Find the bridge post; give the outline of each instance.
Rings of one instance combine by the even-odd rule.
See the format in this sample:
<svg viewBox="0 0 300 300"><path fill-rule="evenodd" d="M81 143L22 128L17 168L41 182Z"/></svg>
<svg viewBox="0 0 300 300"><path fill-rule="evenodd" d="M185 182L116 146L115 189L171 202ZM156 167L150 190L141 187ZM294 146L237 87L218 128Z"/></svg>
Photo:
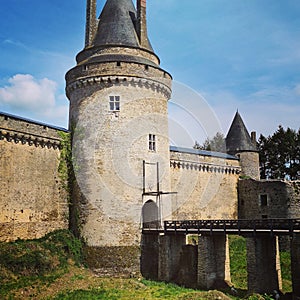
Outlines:
<svg viewBox="0 0 300 300"><path fill-rule="evenodd" d="M300 298L300 234L295 234L295 232L291 241L291 267L292 277L293 295L293 299L295 300L299 300Z"/></svg>
<svg viewBox="0 0 300 300"><path fill-rule="evenodd" d="M279 254L278 237L262 236L257 236L254 238L246 238L247 250L247 260L248 282L248 288L249 292L262 293L271 293L275 290L279 291L282 287L280 261Z"/></svg>
<svg viewBox="0 0 300 300"><path fill-rule="evenodd" d="M158 279L162 281L169 282L173 282L176 280L180 266L180 260L182 251L182 247L186 244L186 235L161 235L159 238L159 248L158 271Z"/></svg>
<svg viewBox="0 0 300 300"><path fill-rule="evenodd" d="M150 234L148 235L144 234L142 235L141 244L141 256L140 260L141 264L141 273L145 279L158 280L158 271L159 249L159 234Z"/></svg>
<svg viewBox="0 0 300 300"><path fill-rule="evenodd" d="M202 289L221 288L228 286L231 280L230 273L230 267L229 250L228 237L225 235L215 235L213 236L199 236L198 253L198 272L197 276L198 288Z"/></svg>

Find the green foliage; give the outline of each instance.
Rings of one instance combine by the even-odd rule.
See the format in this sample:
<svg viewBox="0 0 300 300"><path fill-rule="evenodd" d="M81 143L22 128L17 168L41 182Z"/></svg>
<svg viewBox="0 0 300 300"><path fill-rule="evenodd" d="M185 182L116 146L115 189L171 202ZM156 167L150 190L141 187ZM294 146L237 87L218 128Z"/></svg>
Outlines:
<svg viewBox="0 0 300 300"><path fill-rule="evenodd" d="M300 128L298 131L288 128L286 130L280 125L278 129L274 134L267 137L261 135L258 142L258 147L260 156L261 170L261 179L284 179L295 180L300 179Z"/></svg>
<svg viewBox="0 0 300 300"><path fill-rule="evenodd" d="M57 230L57 231L50 233L40 240L45 248L50 250L51 254L54 254L58 256L61 265L66 266L67 264L67 260L71 258L79 266L82 262L82 244L80 240L74 237L70 231L64 230Z"/></svg>
<svg viewBox="0 0 300 300"><path fill-rule="evenodd" d="M72 166L72 158L71 139L71 135L72 134L61 131L57 132L61 138L61 143L60 160L58 168L58 171L61 182L63 188L67 191L68 195L70 194L70 177L72 174L73 167Z"/></svg>
<svg viewBox="0 0 300 300"><path fill-rule="evenodd" d="M194 150L195 149L220 152L226 153L226 149L225 138L223 134L219 132L217 132L215 136L212 138L207 138L201 146L196 140L194 147L193 145Z"/></svg>

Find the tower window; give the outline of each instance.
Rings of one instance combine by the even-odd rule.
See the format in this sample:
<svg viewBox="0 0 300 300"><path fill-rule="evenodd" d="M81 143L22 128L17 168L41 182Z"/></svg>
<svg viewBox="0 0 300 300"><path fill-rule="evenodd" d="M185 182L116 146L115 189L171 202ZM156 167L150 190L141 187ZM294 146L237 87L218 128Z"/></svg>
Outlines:
<svg viewBox="0 0 300 300"><path fill-rule="evenodd" d="M268 206L268 195L266 194L261 194L260 197L260 206L263 207Z"/></svg>
<svg viewBox="0 0 300 300"><path fill-rule="evenodd" d="M152 151L156 151L156 136L153 134L149 134L149 150Z"/></svg>
<svg viewBox="0 0 300 300"><path fill-rule="evenodd" d="M109 99L110 111L120 111L120 96L109 96Z"/></svg>

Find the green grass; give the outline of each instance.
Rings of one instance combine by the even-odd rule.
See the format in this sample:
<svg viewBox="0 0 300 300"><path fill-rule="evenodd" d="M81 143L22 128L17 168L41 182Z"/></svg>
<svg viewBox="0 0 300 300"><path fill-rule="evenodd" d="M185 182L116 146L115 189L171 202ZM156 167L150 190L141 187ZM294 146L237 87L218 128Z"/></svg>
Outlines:
<svg viewBox="0 0 300 300"><path fill-rule="evenodd" d="M8 295L10 291L35 284L36 283L50 284L67 271L70 258L76 263L80 265L81 259L81 245L80 241L76 240L70 232L65 230L60 230L55 232L51 233L40 239L27 241L19 240L9 243L0 243L0 296L4 296Z"/></svg>
<svg viewBox="0 0 300 300"><path fill-rule="evenodd" d="M230 261L231 277L232 282L236 288L246 290L247 288L247 269L246 246L246 240L243 238L239 236L229 236L230 257Z"/></svg>
<svg viewBox="0 0 300 300"><path fill-rule="evenodd" d="M284 251L280 253L281 268L282 280L283 287L283 291L288 292L292 292L292 281L290 267L291 269L291 260L290 253L285 251Z"/></svg>
<svg viewBox="0 0 300 300"><path fill-rule="evenodd" d="M222 299L230 299L220 292L216 291L205 292L197 291L180 287L173 284L169 284L149 281L145 280L137 281L139 280L122 280L121 285L117 286L117 283L121 283L116 279L112 279L110 284L106 283L102 284L100 287L87 290L66 291L59 294L53 299L56 300L96 300L100 299L111 300L115 300L120 299L125 300L129 300L133 299L138 300L154 300L158 299L163 300L194 300L205 299L209 300Z"/></svg>

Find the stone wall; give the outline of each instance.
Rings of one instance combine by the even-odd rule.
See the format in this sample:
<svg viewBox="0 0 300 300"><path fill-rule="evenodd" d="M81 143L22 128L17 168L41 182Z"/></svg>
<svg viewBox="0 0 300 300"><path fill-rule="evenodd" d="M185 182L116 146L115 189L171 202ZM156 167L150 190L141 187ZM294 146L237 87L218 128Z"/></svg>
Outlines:
<svg viewBox="0 0 300 300"><path fill-rule="evenodd" d="M266 293L271 294L274 290L278 291L282 289L281 275L281 271L279 255L279 250L278 241L277 237L272 237L269 235L261 235L254 238L246 238L247 252L247 261L248 283L248 291L251 292L262 293L260 294Z"/></svg>
<svg viewBox="0 0 300 300"><path fill-rule="evenodd" d="M192 148L189 152L184 152L180 151L171 150L171 191L178 193L173 195L172 203L173 205L173 219L181 220L188 219L237 219L237 185L240 172L239 161L232 157L216 153L212 154L208 153L202 154L193 153Z"/></svg>
<svg viewBox="0 0 300 300"><path fill-rule="evenodd" d="M68 228L68 206L67 193L63 187L58 169L60 161L60 150L61 138L58 132L60 129L1 113L0 116L0 180L1 184L0 195L0 241L11 241L19 238L26 239L38 238L55 229Z"/></svg>
<svg viewBox="0 0 300 300"><path fill-rule="evenodd" d="M244 219L274 218L300 218L300 181L261 180L261 181L250 179L239 180L239 218Z"/></svg>
<svg viewBox="0 0 300 300"><path fill-rule="evenodd" d="M203 236L199 236L198 251L198 288L202 289L221 288L227 287L228 284L229 286L231 281L230 270L230 265L229 250L228 237L225 235Z"/></svg>
<svg viewBox="0 0 300 300"><path fill-rule="evenodd" d="M240 160L240 164L242 169L241 176L249 177L258 180L260 179L259 159L259 153L257 152L251 152L246 151L244 152L240 152L240 153L236 155L238 156Z"/></svg>

